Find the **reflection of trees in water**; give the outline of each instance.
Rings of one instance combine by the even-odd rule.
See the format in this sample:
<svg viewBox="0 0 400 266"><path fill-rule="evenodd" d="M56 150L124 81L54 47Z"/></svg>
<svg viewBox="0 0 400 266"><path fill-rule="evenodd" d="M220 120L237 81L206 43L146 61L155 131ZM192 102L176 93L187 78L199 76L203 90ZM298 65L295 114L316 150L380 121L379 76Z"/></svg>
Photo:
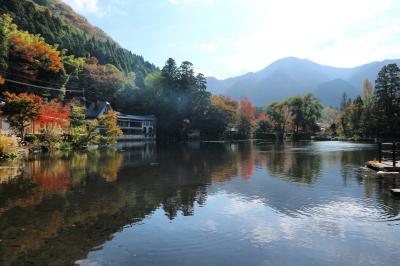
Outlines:
<svg viewBox="0 0 400 266"><path fill-rule="evenodd" d="M196 204L203 205L206 200L207 185L213 182L213 177L218 181L226 180L237 174L237 156L232 150L230 146L205 144L207 147L193 148L184 147L160 149L150 157L148 151L142 152L137 148L127 148L122 152L112 150L67 154L58 156L35 158L25 163L22 176L11 179L10 183L1 184L0 189L14 192L5 196L0 217L0 262L6 264L46 264L50 261L55 264L69 264L78 259L85 257L91 248L102 244L115 232L125 225L139 221L161 206L169 218L173 220L180 211L183 215L192 215ZM150 165L150 162L158 162L158 165Z"/></svg>
<svg viewBox="0 0 400 266"><path fill-rule="evenodd" d="M312 183L318 178L321 165L321 155L301 150L296 150L297 146L285 145L252 146L248 143L230 144L203 143L198 145L187 145L158 147L147 145L139 147L125 147L122 152L115 149L100 150L84 153L63 154L56 157L38 157L24 163L22 174L0 186L0 264L48 264L49 260L56 264L69 264L78 259L85 257L93 247L103 244L114 233L122 227L142 220L157 209L162 208L169 219L173 219L180 213L184 215L193 215L196 206L205 204L207 197L207 187L214 182L225 182L239 176L245 179L251 177L256 166L266 166L272 174L297 182ZM347 157L343 157L343 161L352 160ZM387 194L388 207L391 199ZM55 181L48 181L53 178L61 180Z"/></svg>
<svg viewBox="0 0 400 266"><path fill-rule="evenodd" d="M391 207L384 210L390 212L390 214L394 216L398 216L400 213L400 201L399 197L394 197L391 193L391 189L400 187L400 180L397 178L392 178L388 177L390 178L380 178L376 183L375 181L376 188L376 192L378 197L382 202L385 205Z"/></svg>
<svg viewBox="0 0 400 266"><path fill-rule="evenodd" d="M249 182L253 174L255 167L256 160L256 156L253 145L248 142L244 142L239 144L239 149L238 149L240 157L238 163L239 175L242 179L244 181Z"/></svg>
<svg viewBox="0 0 400 266"><path fill-rule="evenodd" d="M259 160L266 163L265 165L272 175L286 178L291 181L304 183L308 184L315 183L320 174L321 168L321 158L319 154L315 154L310 151L307 151L307 144L301 144L278 143L276 144L271 144L266 147L261 147L261 152L259 156L263 159Z"/></svg>

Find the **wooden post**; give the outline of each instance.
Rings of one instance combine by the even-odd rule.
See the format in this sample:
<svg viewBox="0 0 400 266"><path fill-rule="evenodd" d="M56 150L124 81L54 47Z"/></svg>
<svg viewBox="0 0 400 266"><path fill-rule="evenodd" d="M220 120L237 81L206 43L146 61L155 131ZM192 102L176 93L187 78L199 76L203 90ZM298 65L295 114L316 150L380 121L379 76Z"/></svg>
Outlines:
<svg viewBox="0 0 400 266"><path fill-rule="evenodd" d="M393 166L394 167L396 167L396 142L394 141L393 143L392 150Z"/></svg>
<svg viewBox="0 0 400 266"><path fill-rule="evenodd" d="M380 164L382 161L382 142L379 141L378 144L378 157Z"/></svg>

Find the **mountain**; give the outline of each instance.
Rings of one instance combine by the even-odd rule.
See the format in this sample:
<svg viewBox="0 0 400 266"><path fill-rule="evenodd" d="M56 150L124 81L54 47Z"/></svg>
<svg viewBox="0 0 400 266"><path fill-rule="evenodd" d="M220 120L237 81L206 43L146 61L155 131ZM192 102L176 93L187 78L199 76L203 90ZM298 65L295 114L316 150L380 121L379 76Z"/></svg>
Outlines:
<svg viewBox="0 0 400 266"><path fill-rule="evenodd" d="M58 44L62 49L66 49L68 54L73 54L80 57L88 57L93 56L97 58L100 64L112 64L125 73L135 72L137 77L136 82L138 86L144 85L144 78L147 74L157 70L156 66L144 60L142 56L134 54L123 48L115 41L100 29L92 25L82 16L78 14L69 6L59 0L0 0L0 14L6 13L11 15L15 24L21 29L35 34L39 34L44 37L47 43L54 44Z"/></svg>
<svg viewBox="0 0 400 266"><path fill-rule="evenodd" d="M310 92L315 94L322 102L324 105L339 106L341 95L346 92L348 96L354 98L358 95L362 94L363 81L368 78L373 84L380 69L385 65L392 63L396 63L400 65L400 60L386 60L379 62L374 62L356 67L352 68L340 68L318 64L306 59L301 59L293 57L288 57L276 61L260 71L239 76L223 80L219 80L213 77L207 77L208 89L214 94L222 94L230 96L237 100L247 95L257 106L265 106L273 101L285 99L291 96L302 95Z"/></svg>

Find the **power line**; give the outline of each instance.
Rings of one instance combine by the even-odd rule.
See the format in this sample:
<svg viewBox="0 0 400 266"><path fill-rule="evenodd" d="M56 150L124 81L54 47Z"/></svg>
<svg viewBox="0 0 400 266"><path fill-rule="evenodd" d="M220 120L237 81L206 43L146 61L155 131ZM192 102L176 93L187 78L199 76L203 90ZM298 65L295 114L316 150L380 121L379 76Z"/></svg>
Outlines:
<svg viewBox="0 0 400 266"><path fill-rule="evenodd" d="M20 77L31 81L37 81L41 83L45 83L51 85L59 86L61 84L59 84L52 82L45 81L35 78L31 78L25 75L23 75L15 73L4 71L0 71L0 73L2 73L6 75L8 74L8 75ZM81 87L69 85L68 87L76 88L80 88Z"/></svg>
<svg viewBox="0 0 400 266"><path fill-rule="evenodd" d="M83 93L83 91L81 90L73 90L57 88L48 87L35 85L23 82L13 80L4 78L5 81L21 85L28 86L36 88L52 90L59 91L72 92L76 92Z"/></svg>

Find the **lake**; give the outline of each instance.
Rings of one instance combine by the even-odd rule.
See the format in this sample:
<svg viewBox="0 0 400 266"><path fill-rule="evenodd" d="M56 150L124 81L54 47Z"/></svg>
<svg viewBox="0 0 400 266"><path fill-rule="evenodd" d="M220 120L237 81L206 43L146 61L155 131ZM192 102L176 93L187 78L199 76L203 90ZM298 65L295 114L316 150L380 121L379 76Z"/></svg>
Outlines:
<svg viewBox="0 0 400 266"><path fill-rule="evenodd" d="M400 258L400 200L390 195L390 188L400 187L400 182L392 178L378 178L376 173L363 167L366 161L376 157L376 145L345 142L311 142L278 144L257 141L234 143L190 143L158 146L151 143L133 143L95 151L32 156L25 161L4 163L0 166L0 265L70 265L75 263L82 265L398 265Z"/></svg>

